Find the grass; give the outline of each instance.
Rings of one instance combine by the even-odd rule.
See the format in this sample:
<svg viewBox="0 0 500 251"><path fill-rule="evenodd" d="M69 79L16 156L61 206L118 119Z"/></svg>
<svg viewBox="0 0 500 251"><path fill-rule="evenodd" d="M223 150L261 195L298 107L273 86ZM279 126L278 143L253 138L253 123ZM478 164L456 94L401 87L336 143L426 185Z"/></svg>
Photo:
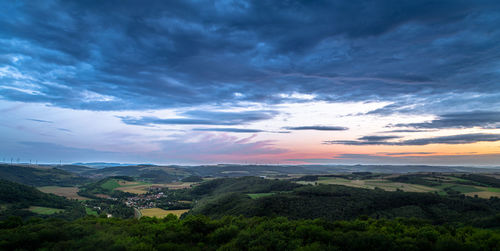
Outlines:
<svg viewBox="0 0 500 251"><path fill-rule="evenodd" d="M30 211L38 214L45 215L49 215L62 212L64 211L64 209L60 209L44 207L34 206L32 206L27 209Z"/></svg>
<svg viewBox="0 0 500 251"><path fill-rule="evenodd" d="M120 187L120 184L114 179L110 179L108 180L100 186L104 189L112 191L113 190L116 188Z"/></svg>
<svg viewBox="0 0 500 251"><path fill-rule="evenodd" d="M274 194L275 193L255 193L251 194L247 194L251 199L255 199L267 196L270 196Z"/></svg>
<svg viewBox="0 0 500 251"><path fill-rule="evenodd" d="M490 192L499 193L500 193L500 188L487 187L486 190Z"/></svg>
<svg viewBox="0 0 500 251"><path fill-rule="evenodd" d="M77 194L80 188L76 187L70 187L50 186L45 186L43 187L38 187L38 191L39 190L45 193L49 193L65 197L69 199L85 200L89 200L89 198L83 197Z"/></svg>
<svg viewBox="0 0 500 251"><path fill-rule="evenodd" d="M458 185L454 185L450 187L450 188L461 193L466 193L477 192L483 191L482 190L472 186Z"/></svg>
<svg viewBox="0 0 500 251"><path fill-rule="evenodd" d="M94 210L90 208L86 207L85 210L87 215L89 215L98 216L98 215L97 211Z"/></svg>
<svg viewBox="0 0 500 251"><path fill-rule="evenodd" d="M173 214L179 217L184 213L189 211L188 209L176 210L166 210L158 208L148 208L150 209L145 209L139 210L143 217L144 216L152 217L163 218L170 214Z"/></svg>

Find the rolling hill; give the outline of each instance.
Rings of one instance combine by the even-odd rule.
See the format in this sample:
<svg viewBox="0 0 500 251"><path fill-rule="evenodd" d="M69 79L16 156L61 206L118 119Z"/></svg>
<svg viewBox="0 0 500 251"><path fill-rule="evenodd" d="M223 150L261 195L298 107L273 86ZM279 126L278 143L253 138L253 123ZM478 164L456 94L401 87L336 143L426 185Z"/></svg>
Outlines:
<svg viewBox="0 0 500 251"><path fill-rule="evenodd" d="M88 178L85 178L73 173L55 168L52 166L11 165L6 164L0 164L0 176L2 179L27 185L32 186L73 186L82 184L88 182Z"/></svg>

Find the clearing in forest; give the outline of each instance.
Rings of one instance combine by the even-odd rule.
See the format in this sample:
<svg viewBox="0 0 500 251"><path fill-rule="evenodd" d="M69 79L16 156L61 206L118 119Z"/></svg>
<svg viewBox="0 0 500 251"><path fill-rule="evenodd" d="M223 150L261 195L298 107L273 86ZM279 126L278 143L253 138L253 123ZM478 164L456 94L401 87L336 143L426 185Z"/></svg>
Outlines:
<svg viewBox="0 0 500 251"><path fill-rule="evenodd" d="M140 210L140 211L143 217L144 216L153 217L162 218L166 217L169 214L173 214L179 217L184 213L189 211L188 209L174 210L166 210L158 208L150 208L148 209L144 209Z"/></svg>

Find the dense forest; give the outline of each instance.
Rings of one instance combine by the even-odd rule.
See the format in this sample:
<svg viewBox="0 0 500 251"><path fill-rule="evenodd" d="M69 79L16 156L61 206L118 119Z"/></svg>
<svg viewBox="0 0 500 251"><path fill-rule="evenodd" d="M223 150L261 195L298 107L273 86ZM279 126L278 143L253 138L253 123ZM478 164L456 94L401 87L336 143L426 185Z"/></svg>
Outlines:
<svg viewBox="0 0 500 251"><path fill-rule="evenodd" d="M249 218L227 216L217 220L202 216L190 216L181 220L171 215L163 219L147 218L123 220L125 219L88 217L73 221L50 219L46 220L34 219L24 222L17 218L13 218L0 222L0 249L5 250L21 249L76 250L242 250L427 250L499 250L500 235L498 231L466 227L457 227L449 225L432 225L423 220L411 219L380 220L361 218L350 221L300 220L292 220L282 217L255 217Z"/></svg>

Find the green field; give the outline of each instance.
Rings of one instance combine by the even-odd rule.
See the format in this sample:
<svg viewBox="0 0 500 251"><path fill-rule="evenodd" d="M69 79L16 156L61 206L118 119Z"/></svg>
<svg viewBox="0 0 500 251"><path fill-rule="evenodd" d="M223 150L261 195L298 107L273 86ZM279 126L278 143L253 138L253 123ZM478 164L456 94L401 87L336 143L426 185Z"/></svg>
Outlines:
<svg viewBox="0 0 500 251"><path fill-rule="evenodd" d="M32 206L27 209L30 211L38 214L45 215L49 215L62 212L66 211L64 209L60 209L44 207L34 206Z"/></svg>
<svg viewBox="0 0 500 251"><path fill-rule="evenodd" d="M91 215L96 216L99 214L97 212L90 208L86 207L85 210L87 215Z"/></svg>
<svg viewBox="0 0 500 251"><path fill-rule="evenodd" d="M487 187L486 190L490 192L500 193L500 188Z"/></svg>
<svg viewBox="0 0 500 251"><path fill-rule="evenodd" d="M120 184L116 181L118 180L113 179L109 179L111 180L108 180L100 186L103 188L107 190L114 190L116 188L120 187Z"/></svg>
<svg viewBox="0 0 500 251"><path fill-rule="evenodd" d="M251 199L255 199L267 196L270 196L274 194L275 193L255 193L251 194L247 194Z"/></svg>

